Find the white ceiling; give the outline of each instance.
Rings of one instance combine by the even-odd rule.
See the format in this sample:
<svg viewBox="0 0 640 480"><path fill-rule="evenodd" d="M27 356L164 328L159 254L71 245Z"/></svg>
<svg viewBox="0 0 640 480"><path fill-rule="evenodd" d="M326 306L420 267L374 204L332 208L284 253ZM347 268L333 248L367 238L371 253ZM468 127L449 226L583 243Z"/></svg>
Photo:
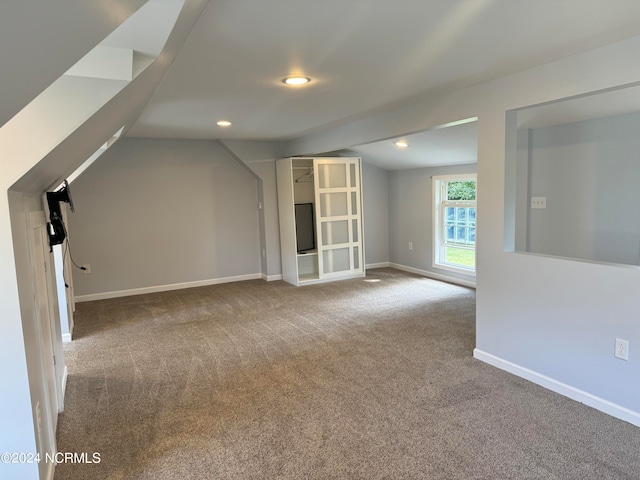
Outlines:
<svg viewBox="0 0 640 480"><path fill-rule="evenodd" d="M91 48L98 43L145 2L142 0L94 0L90 2L74 0L34 1L0 1L0 57L2 64L0 78L0 91L5 92L0 98L0 126L2 126L59 77Z"/></svg>
<svg viewBox="0 0 640 480"><path fill-rule="evenodd" d="M459 125L445 127L350 148L349 151L361 156L366 162L387 170L397 170L414 168L477 163L477 122L473 121ZM394 143L400 140L405 141L409 146L405 148L399 148Z"/></svg>
<svg viewBox="0 0 640 480"><path fill-rule="evenodd" d="M640 112L640 85L626 87L573 98L551 103L517 110L517 128L527 128L532 129L604 117Z"/></svg>
<svg viewBox="0 0 640 480"><path fill-rule="evenodd" d="M100 43L104 46L131 49L146 55L157 57L162 50L181 9L184 5L184 0L146 0L148 1ZM148 28L149 24L153 28Z"/></svg>
<svg viewBox="0 0 640 480"><path fill-rule="evenodd" d="M627 0L376 0L210 0L186 42L139 119L128 132L128 136L211 139L288 140L407 103L420 96L454 89L524 69L582 51L640 34L640 2ZM288 74L303 74L313 78L313 82L306 87L288 88L279 81ZM229 119L234 125L225 129L215 126L219 119Z"/></svg>

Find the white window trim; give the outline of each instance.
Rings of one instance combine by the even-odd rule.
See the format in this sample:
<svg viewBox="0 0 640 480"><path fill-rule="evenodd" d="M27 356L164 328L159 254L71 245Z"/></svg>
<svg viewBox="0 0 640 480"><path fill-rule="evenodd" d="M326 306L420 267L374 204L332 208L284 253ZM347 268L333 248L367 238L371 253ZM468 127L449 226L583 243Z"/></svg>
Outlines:
<svg viewBox="0 0 640 480"><path fill-rule="evenodd" d="M441 237L442 235L441 222L442 209L440 207L440 201L439 182L446 180L472 180L476 181L476 216L477 214L477 174L472 173L468 174L463 174L441 175L432 177L432 208L433 212L432 239L432 264L433 268L441 269L466 275L476 277L476 266L472 269L445 264L440 262L440 250L443 243Z"/></svg>

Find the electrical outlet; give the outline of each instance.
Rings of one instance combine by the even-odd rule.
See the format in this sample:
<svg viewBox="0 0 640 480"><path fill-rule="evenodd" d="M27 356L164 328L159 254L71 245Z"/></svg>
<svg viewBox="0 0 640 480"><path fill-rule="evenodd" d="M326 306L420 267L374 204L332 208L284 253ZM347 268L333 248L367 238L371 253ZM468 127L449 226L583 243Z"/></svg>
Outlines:
<svg viewBox="0 0 640 480"><path fill-rule="evenodd" d="M531 208L534 209L546 209L546 197L531 197Z"/></svg>
<svg viewBox="0 0 640 480"><path fill-rule="evenodd" d="M413 242L409 242L408 244L408 248L410 251L413 250Z"/></svg>
<svg viewBox="0 0 640 480"><path fill-rule="evenodd" d="M84 264L82 267L84 268L83 273L88 274L92 273L91 272L91 268L90 264Z"/></svg>
<svg viewBox="0 0 640 480"><path fill-rule="evenodd" d="M615 345L614 356L623 360L628 360L629 350L629 341L616 338L615 341Z"/></svg>

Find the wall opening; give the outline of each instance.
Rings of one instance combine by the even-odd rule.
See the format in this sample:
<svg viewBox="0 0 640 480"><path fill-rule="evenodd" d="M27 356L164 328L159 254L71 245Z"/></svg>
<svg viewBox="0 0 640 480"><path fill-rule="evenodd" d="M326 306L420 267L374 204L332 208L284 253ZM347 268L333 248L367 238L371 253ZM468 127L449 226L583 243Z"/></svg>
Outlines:
<svg viewBox="0 0 640 480"><path fill-rule="evenodd" d="M636 107L640 98L640 87L633 86L508 112L506 119L505 250L597 262L640 266L640 217L637 213L640 206L640 157L640 138L637 134L640 123L640 110Z"/></svg>

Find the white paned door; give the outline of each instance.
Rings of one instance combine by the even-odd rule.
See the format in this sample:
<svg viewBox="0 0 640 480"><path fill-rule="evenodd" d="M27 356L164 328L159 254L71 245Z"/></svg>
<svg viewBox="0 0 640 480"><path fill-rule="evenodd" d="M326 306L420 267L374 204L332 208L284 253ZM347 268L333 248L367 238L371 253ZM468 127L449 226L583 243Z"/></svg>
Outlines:
<svg viewBox="0 0 640 480"><path fill-rule="evenodd" d="M316 230L318 250L318 267L320 280L363 272L362 223L360 184L360 158L327 159L315 158L314 163L315 200L316 204Z"/></svg>

